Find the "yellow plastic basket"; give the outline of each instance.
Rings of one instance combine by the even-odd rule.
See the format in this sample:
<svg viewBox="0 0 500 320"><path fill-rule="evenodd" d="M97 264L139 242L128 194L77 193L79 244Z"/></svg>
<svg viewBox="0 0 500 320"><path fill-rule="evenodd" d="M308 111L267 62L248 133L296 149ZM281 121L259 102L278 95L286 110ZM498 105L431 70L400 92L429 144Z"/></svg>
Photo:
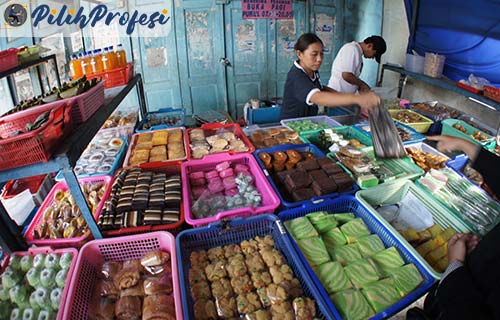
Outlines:
<svg viewBox="0 0 500 320"><path fill-rule="evenodd" d="M426 133L434 122L434 121L418 113L411 110L388 110L394 120L411 127L415 129L417 132L422 133ZM397 116L400 112L409 114L418 117L422 120L418 122L411 122L407 123L405 122L399 121Z"/></svg>

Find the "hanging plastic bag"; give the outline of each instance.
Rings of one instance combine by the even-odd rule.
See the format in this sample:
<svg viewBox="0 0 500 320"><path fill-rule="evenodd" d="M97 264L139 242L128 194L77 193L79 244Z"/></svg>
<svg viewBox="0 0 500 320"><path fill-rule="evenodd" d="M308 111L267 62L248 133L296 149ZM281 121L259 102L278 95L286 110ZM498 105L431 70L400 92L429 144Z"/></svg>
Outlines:
<svg viewBox="0 0 500 320"><path fill-rule="evenodd" d="M369 120L371 129L374 151L377 158L399 158L407 156L401 139L395 126L394 122L386 108L382 105L369 113Z"/></svg>

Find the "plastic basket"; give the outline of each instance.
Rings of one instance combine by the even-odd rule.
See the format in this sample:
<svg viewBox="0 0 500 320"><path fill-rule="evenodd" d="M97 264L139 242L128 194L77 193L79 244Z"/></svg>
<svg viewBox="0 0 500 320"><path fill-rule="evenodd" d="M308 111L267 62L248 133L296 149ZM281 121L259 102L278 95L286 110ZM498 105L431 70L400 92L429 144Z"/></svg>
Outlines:
<svg viewBox="0 0 500 320"><path fill-rule="evenodd" d="M500 89L492 86L484 86L484 96L494 101L499 102L500 102Z"/></svg>
<svg viewBox="0 0 500 320"><path fill-rule="evenodd" d="M41 205L45 198L52 188L54 184L53 180L51 175L39 175L37 176L29 177L21 179L15 180L11 180L6 183L0 197L4 199L9 199L14 197L25 190L29 189L37 206Z"/></svg>
<svg viewBox="0 0 500 320"><path fill-rule="evenodd" d="M116 68L112 70L91 75L87 76L87 79L95 79L93 78L101 79L104 83L104 88L110 88L125 85L134 77L134 62L129 62L126 67Z"/></svg>
<svg viewBox="0 0 500 320"><path fill-rule="evenodd" d="M266 146L264 142L255 142L252 138L252 134L257 131L269 132L270 129L276 129L287 132L292 132L297 135L297 139L288 139L287 143L279 143L273 136L274 145L297 144L301 144L305 142L299 137L298 133L285 127L280 125L274 126L265 126L261 127L257 125L251 125L253 126L246 127L242 129L256 149L267 148L272 146Z"/></svg>
<svg viewBox="0 0 500 320"><path fill-rule="evenodd" d="M482 131L487 134L491 135L492 136L496 136L497 132L497 130L487 125L475 118L469 115L464 114L464 115L459 116L458 119L461 120L465 122L471 126Z"/></svg>
<svg viewBox="0 0 500 320"><path fill-rule="evenodd" d="M281 190L275 182L265 167L264 163L259 159L259 154L264 152L268 153L272 155L275 151L284 151L292 149L301 152L310 152L317 158L322 158L326 155L320 151L317 147L311 144L302 144L300 145L291 145L279 146L266 149L262 149L255 151L254 155L257 162L261 169L264 173L267 179L274 190L279 197L282 206L286 208L290 208L304 205L309 204L313 204L321 202L329 198L337 197L340 195L349 194L353 194L360 189L358 187L353 181L352 190L341 193L334 193L326 195L314 197L308 200L300 201L288 201L283 195Z"/></svg>
<svg viewBox="0 0 500 320"><path fill-rule="evenodd" d="M417 142L421 142L425 140L425 136L414 129L410 127L398 122L394 122L394 123L398 129L399 128L408 134L409 138L409 140L403 142L404 145L413 143ZM366 124L356 124L355 127L359 129L362 132L371 138L371 134L369 124L364 123Z"/></svg>
<svg viewBox="0 0 500 320"><path fill-rule="evenodd" d="M197 227L225 219L268 213L272 213L278 208L280 201L273 188L266 179L263 172L252 155L248 154L221 154L206 156L203 160L189 161L182 164L181 174L182 176L183 202L186 222L191 225ZM223 211L212 217L207 218L197 219L192 212L191 185L188 177L191 172L200 171L205 171L214 170L216 165L226 161L232 164L243 164L249 167L250 171L254 178L256 188L262 196L261 207L243 207L231 210Z"/></svg>
<svg viewBox="0 0 500 320"><path fill-rule="evenodd" d="M127 139L123 138L123 143L118 153L115 157L114 161L109 171L105 172L95 173L89 174L85 173L79 174L78 173L77 178L83 178L88 177L101 176L106 175L113 176L116 170L121 167L125 154L127 150L127 145L126 140ZM60 181L64 180L64 178L62 172L58 172L58 173L55 178L56 181ZM77 160L76 166L80 165L78 161ZM84 151L84 153L82 155L86 153Z"/></svg>
<svg viewBox="0 0 500 320"><path fill-rule="evenodd" d="M447 167L451 168L457 172L459 172L460 173L466 165L469 159L467 155L466 154L462 154L456 156L452 159L447 162L446 165Z"/></svg>
<svg viewBox="0 0 500 320"><path fill-rule="evenodd" d="M167 232L155 232L144 234L107 239L95 240L88 243L80 250L76 264L76 268L70 283L63 318L75 320L83 319L87 320L95 285L98 278L98 269L104 261L122 261L135 259L139 259L145 254L152 251L161 249L170 252L172 272L173 292L176 314L176 319L183 320L181 304L182 305L179 287L179 280L177 266L177 257L174 237Z"/></svg>
<svg viewBox="0 0 500 320"><path fill-rule="evenodd" d="M71 108L66 105L61 105L51 111L48 120L38 129L12 137L0 139L0 170L5 170L17 167L24 166L40 162L45 162L49 161L53 153L57 148L59 143L65 136L71 132L73 125L71 113Z"/></svg>
<svg viewBox="0 0 500 320"><path fill-rule="evenodd" d="M279 106L273 106L275 107L256 108L258 109L249 108L247 112L248 118L248 124L250 125L254 124L275 123L279 123L280 119L281 107Z"/></svg>
<svg viewBox="0 0 500 320"><path fill-rule="evenodd" d="M356 196L360 203L369 210L373 217L383 224L392 234L396 236L399 240L406 248L434 278L438 279L442 278L442 274L436 271L397 230L374 209L374 206L397 203L403 199L406 194L410 193L432 214L434 222L443 228L452 227L458 232L468 233L472 230L462 221L456 217L453 213L434 198L410 181L402 181L397 183L379 186L371 189L358 192Z"/></svg>
<svg viewBox="0 0 500 320"><path fill-rule="evenodd" d="M180 209L179 221L174 223L161 225L150 225L117 229L113 230L102 231L103 236L107 237L111 237L128 235L137 234L156 231L167 231L176 236L181 230L183 224L185 220L184 208L181 202ZM147 171L160 172L164 172L170 174L181 174L181 167L179 163L169 163L167 164L163 164L160 166L148 168ZM121 170L119 170L113 179L110 184L111 188L112 188L117 176Z"/></svg>
<svg viewBox="0 0 500 320"><path fill-rule="evenodd" d="M14 68L18 66L19 64L17 52L19 50L15 48L11 48L6 50L0 51L0 72L3 72Z"/></svg>
<svg viewBox="0 0 500 320"><path fill-rule="evenodd" d="M458 137L472 142L483 146L487 146L494 143L494 137L472 126L461 120L453 119L447 119L442 121L443 125L441 135L448 135ZM487 137L487 139L483 141L479 141L473 138L472 136L476 131L483 135ZM465 133L455 128L454 129L454 125L458 125L457 124L465 128L466 132Z"/></svg>
<svg viewBox="0 0 500 320"><path fill-rule="evenodd" d="M377 234L383 242L385 247L395 247L403 258L406 264L413 263L418 269L424 280L416 289L385 310L377 314L369 319L382 319L387 318L395 314L409 305L427 292L434 283L434 278L416 256L414 252L411 252L403 242L394 234L394 230L388 228L374 217L373 218L371 211L364 206L353 196L347 196L326 201L320 204L290 209L279 213L279 217L282 221L286 221L305 216L306 214L318 211L327 211L331 214L337 213L352 212L357 217L362 219L372 234ZM289 234L293 246L305 267L309 275L319 290L329 309L337 319L341 319L341 317L326 291L298 247L292 236Z"/></svg>
<svg viewBox="0 0 500 320"><path fill-rule="evenodd" d="M25 237L29 245L48 246L59 248L60 247L73 247L80 248L91 236L90 230L87 234L80 237L70 238L46 239L35 239L33 234L38 225L43 222L43 216L45 211L53 202L55 193L60 190L65 191L69 190L66 181L57 182L42 204L29 226L26 232ZM98 176L96 177L91 177L78 179L80 184L87 183L96 183L103 182L107 185L103 196L93 216L97 222L101 211L108 196L111 189L110 186L111 176Z"/></svg>
<svg viewBox="0 0 500 320"><path fill-rule="evenodd" d="M320 319L332 319L326 306L325 302L307 273L304 266L299 259L286 235L286 231L281 223L275 216L269 215L261 215L261 216L244 219L231 220L228 225L214 224L206 227L183 231L177 237L176 241L178 261L179 278L185 319L194 319L193 307L194 303L190 294L190 287L188 277L188 273L191 266L189 257L191 253L196 250L206 250L220 246L239 243L257 236L263 237L270 234L275 240L275 248L282 253L295 276L299 281L303 289L304 295L316 300L316 306L317 314Z"/></svg>
<svg viewBox="0 0 500 320"><path fill-rule="evenodd" d="M40 48L39 44L34 46L28 47L24 47L18 51L18 56L19 64L22 65L40 59Z"/></svg>
<svg viewBox="0 0 500 320"><path fill-rule="evenodd" d="M293 130L290 126L291 123L299 121L308 120L309 120L314 123L324 125L328 127L338 127L342 125L338 122L327 116L313 116L309 117L296 118L281 120L280 122L283 126L288 127L288 128Z"/></svg>
<svg viewBox="0 0 500 320"><path fill-rule="evenodd" d="M182 141L184 144L184 148L185 156L181 158L165 160L166 161L150 162L145 163L138 165L141 167L154 167L162 164L176 162L181 162L185 160L188 154L189 149L185 141L186 131L184 127L177 127L179 128L161 129L167 131L177 130L181 130L184 137L183 137ZM123 164L123 167L131 166L130 161L132 156L132 152L135 148L139 135L143 134L145 133L137 133L132 136Z"/></svg>
<svg viewBox="0 0 500 320"><path fill-rule="evenodd" d="M436 155L445 158L446 160L445 164L452 160L448 157L448 156L444 154L432 147L427 144L422 142L417 142L419 143L416 143L405 145L405 149L408 148L418 150ZM412 160L415 164L415 162L412 157Z"/></svg>
<svg viewBox="0 0 500 320"><path fill-rule="evenodd" d="M67 300L67 296L69 292L70 288L69 282L75 272L78 255L78 251L76 249L72 248L55 249L48 247L40 247L36 248L31 248L27 251L19 252L13 252L11 256L17 255L20 256L25 256L29 255L33 257L38 254L49 254L54 253L60 255L64 253L72 253L73 257L72 261L67 273L67 281L62 291L61 299L57 316L56 320L61 320L66 319L64 316L64 310L66 306ZM6 263L9 261L6 259Z"/></svg>
<svg viewBox="0 0 500 320"><path fill-rule="evenodd" d="M248 151L242 152L240 153L252 153L255 151L255 147L253 145L244 133L239 125L234 123L228 124L212 123L208 123L201 126L205 133L205 137L211 136L221 131L228 131L234 133L237 138L243 141L248 148ZM185 136L185 143L188 151L187 156L187 160L200 160L197 158L193 158L192 156L190 144L191 144L190 137L190 132L194 129L187 129ZM235 154L238 152L232 151L226 151L225 153L231 154ZM211 156L212 154L207 155ZM199 159L203 159L203 157Z"/></svg>
<svg viewBox="0 0 500 320"><path fill-rule="evenodd" d="M343 138L347 140L354 139L358 140L362 144L366 146L371 146L373 145L371 137L369 137L365 134L359 129L353 126L344 126L340 127L337 127L332 130L343 136ZM319 144L320 134L322 129L318 130L300 132L299 137L306 143L311 143L319 148ZM329 150L322 150L327 152Z"/></svg>
<svg viewBox="0 0 500 320"><path fill-rule="evenodd" d="M414 129L418 132L421 133L426 133L434 122L434 121L414 111L410 110L402 110L404 111L396 110L389 110L389 112L391 116L395 121L400 122L402 122L397 120L397 114L401 112L412 114L417 116L421 118L421 122L403 123L406 125L413 128Z"/></svg>
<svg viewBox="0 0 500 320"><path fill-rule="evenodd" d="M180 109L172 108L164 108L154 112L148 112L145 118L139 123L138 128L135 132L143 132L156 130L176 127L180 127L185 125L185 108ZM151 117L174 117L179 120L173 125L162 124L150 126L148 129L144 129L144 125L145 125L149 122Z"/></svg>
<svg viewBox="0 0 500 320"><path fill-rule="evenodd" d="M458 118L462 113L456 110L437 101L429 101L431 102L413 103L409 103L405 105L405 108L409 109L418 113L434 121L434 123L429 127L428 132L431 134L440 134L442 127L441 121L444 119L453 118Z"/></svg>

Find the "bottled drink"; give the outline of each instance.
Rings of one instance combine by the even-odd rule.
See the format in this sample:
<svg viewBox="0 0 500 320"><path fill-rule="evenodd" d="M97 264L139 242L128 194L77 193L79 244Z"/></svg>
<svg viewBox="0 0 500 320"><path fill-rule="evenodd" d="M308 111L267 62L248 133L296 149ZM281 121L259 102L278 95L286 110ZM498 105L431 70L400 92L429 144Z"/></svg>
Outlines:
<svg viewBox="0 0 500 320"><path fill-rule="evenodd" d="M92 75L92 66L90 63L90 58L88 52L84 52L82 55L81 64L82 70L84 75Z"/></svg>
<svg viewBox="0 0 500 320"><path fill-rule="evenodd" d="M117 65L120 67L126 67L127 65L126 51L124 49L122 44L118 44L116 49L115 52L117 61Z"/></svg>
<svg viewBox="0 0 500 320"><path fill-rule="evenodd" d="M109 46L108 49L109 58L112 62L111 61L112 69L119 67L118 66L118 62L116 56L116 52L115 54L114 48L113 46Z"/></svg>
<svg viewBox="0 0 500 320"><path fill-rule="evenodd" d="M115 66L113 56L109 51L109 47L105 47L103 51L102 58L103 67L103 71L109 71L113 69L114 69Z"/></svg>
<svg viewBox="0 0 500 320"><path fill-rule="evenodd" d="M70 75L72 79L77 79L83 76L83 74L81 62L79 58L81 57L79 53L78 57L74 53L73 55L72 53L69 68L70 66Z"/></svg>
<svg viewBox="0 0 500 320"><path fill-rule="evenodd" d="M100 73L103 72L103 65L102 58L101 49L97 49L93 51L93 56L95 63L95 71L96 73Z"/></svg>

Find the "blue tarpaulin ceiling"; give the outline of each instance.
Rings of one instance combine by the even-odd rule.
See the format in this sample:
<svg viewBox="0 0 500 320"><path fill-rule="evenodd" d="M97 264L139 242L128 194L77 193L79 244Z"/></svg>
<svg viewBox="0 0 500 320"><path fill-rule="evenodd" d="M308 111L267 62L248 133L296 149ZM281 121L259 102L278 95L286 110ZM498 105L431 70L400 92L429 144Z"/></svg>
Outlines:
<svg viewBox="0 0 500 320"><path fill-rule="evenodd" d="M498 88L500 85L500 0L490 0L461 1L453 0L424 0L418 1L418 16L414 35L411 31L411 20L414 0L405 0L405 4L410 28L410 36L408 48L408 53L413 49L423 56L427 52L432 52L442 54L446 56L444 75L453 80L467 79L470 73L486 78Z"/></svg>

